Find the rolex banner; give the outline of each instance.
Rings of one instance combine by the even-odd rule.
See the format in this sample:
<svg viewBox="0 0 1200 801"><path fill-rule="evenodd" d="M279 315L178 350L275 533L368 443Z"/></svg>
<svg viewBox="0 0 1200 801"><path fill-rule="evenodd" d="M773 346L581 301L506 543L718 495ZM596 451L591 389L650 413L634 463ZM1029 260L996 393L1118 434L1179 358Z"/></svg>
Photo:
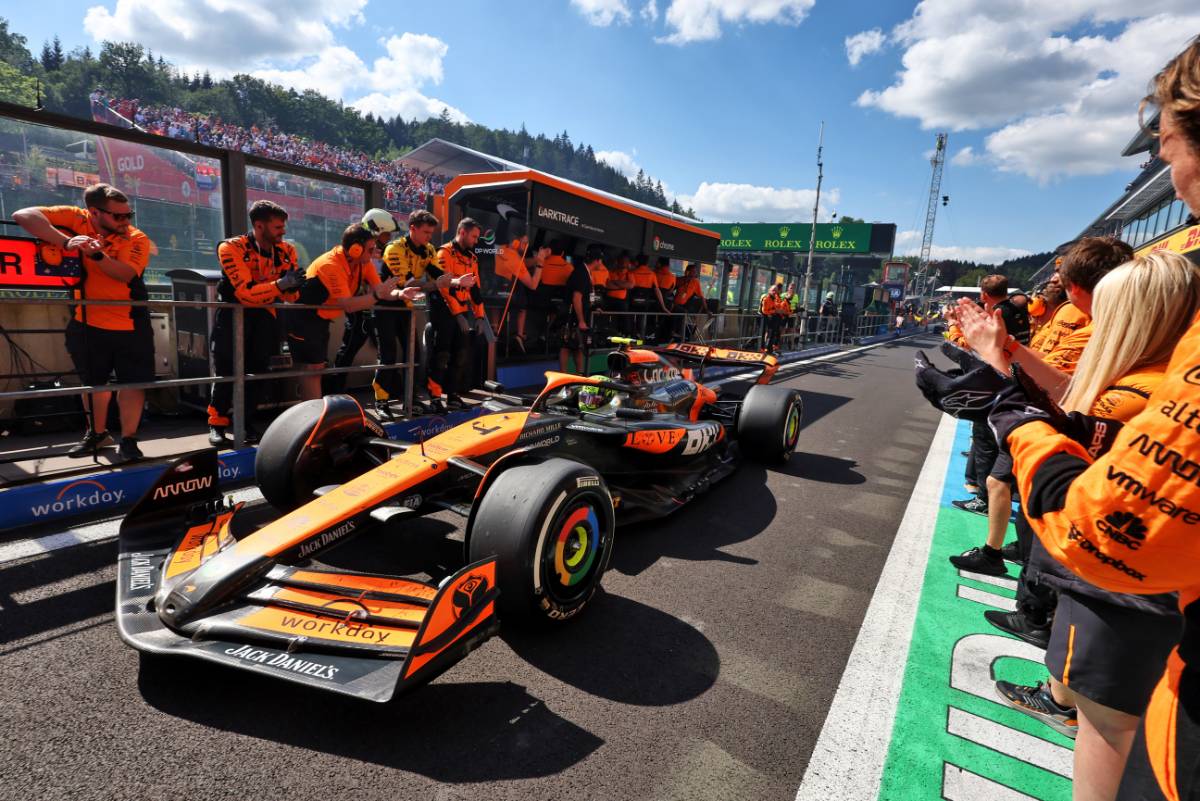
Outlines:
<svg viewBox="0 0 1200 801"><path fill-rule="evenodd" d="M810 244L811 223L763 223L731 224L705 223L700 226L716 232L721 236L720 248L725 251L790 252L807 252ZM815 251L821 253L870 253L871 225L866 223L820 223L816 225Z"/></svg>

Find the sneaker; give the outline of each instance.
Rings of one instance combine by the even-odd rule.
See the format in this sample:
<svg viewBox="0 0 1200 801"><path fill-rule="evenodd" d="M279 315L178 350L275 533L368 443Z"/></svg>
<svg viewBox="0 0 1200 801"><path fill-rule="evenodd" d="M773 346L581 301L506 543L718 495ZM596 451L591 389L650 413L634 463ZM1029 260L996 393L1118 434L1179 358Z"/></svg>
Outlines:
<svg viewBox="0 0 1200 801"><path fill-rule="evenodd" d="M1021 686L1003 680L994 682L997 695L1012 707L1025 714L1044 723L1065 736L1075 739L1078 730L1077 709L1070 707L1061 707L1054 700L1047 684L1039 683L1033 686Z"/></svg>
<svg viewBox="0 0 1200 801"><path fill-rule="evenodd" d="M1007 570L1003 558L989 554L983 547L975 547L961 554L949 557L950 563L957 568L977 573L996 576L1007 576Z"/></svg>
<svg viewBox="0 0 1200 801"><path fill-rule="evenodd" d="M1010 562L1019 563L1023 561L1021 558L1019 544L1016 540L1004 545L1001 549L1001 555L1003 559Z"/></svg>
<svg viewBox="0 0 1200 801"><path fill-rule="evenodd" d="M984 516L988 516L988 505L986 501L977 497L969 500L956 500L952 501L952 505L957 508L970 512Z"/></svg>
<svg viewBox="0 0 1200 801"><path fill-rule="evenodd" d="M1022 612L1004 612L997 610L988 610L983 613L987 621L997 628L1037 647L1043 649L1047 649L1050 633L1049 627L1038 627L1031 624Z"/></svg>
<svg viewBox="0 0 1200 801"><path fill-rule="evenodd" d="M445 402L447 407L452 410L458 410L467 407L465 402L458 394L449 394L446 398Z"/></svg>
<svg viewBox="0 0 1200 801"><path fill-rule="evenodd" d="M229 442L226 438L226 430L224 426L220 426L210 425L208 431L208 442L212 447L222 448L227 446Z"/></svg>
<svg viewBox="0 0 1200 801"><path fill-rule="evenodd" d="M123 436L118 448L118 453L122 462L130 462L143 459L144 455L138 447L136 437L132 436Z"/></svg>
<svg viewBox="0 0 1200 801"><path fill-rule="evenodd" d="M374 404L374 411L383 418L390 420L394 420L395 416L390 406L389 400L376 400Z"/></svg>
<svg viewBox="0 0 1200 801"><path fill-rule="evenodd" d="M93 456L101 448L113 444L113 440L111 434L107 432L103 432L97 433L89 431L81 442L71 447L65 454L70 458L79 458Z"/></svg>
<svg viewBox="0 0 1200 801"><path fill-rule="evenodd" d="M248 445L256 444L261 440L262 434L255 428L251 426L247 426L244 431L244 443Z"/></svg>

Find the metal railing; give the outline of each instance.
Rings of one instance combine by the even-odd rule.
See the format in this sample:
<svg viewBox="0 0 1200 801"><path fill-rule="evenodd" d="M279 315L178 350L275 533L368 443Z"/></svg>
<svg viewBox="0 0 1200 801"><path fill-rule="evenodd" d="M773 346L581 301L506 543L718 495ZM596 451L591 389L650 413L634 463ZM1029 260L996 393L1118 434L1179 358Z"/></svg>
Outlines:
<svg viewBox="0 0 1200 801"><path fill-rule="evenodd" d="M153 389L175 389L184 387L233 383L232 420L234 447L242 447L245 443L246 421L245 396L246 382L342 374L382 370L404 370L406 374L404 403L406 408L412 408L416 366L416 317L408 307L372 306L372 312L409 314L408 346L405 361L387 364L355 365L344 367L326 367L319 370L305 369L272 371L260 374L245 372L245 340L244 315L247 307L240 304L208 301L151 300L147 301L52 299L38 299L38 305L59 306L110 306L175 309L179 307L212 309L229 308L233 313L233 375L161 379L148 382L116 383L99 386L85 385L0 392L0 402L67 396L82 396L92 392L118 392L122 390ZM275 310L287 313L296 310L330 310L338 307L287 303L275 305ZM36 333L65 333L57 329L17 329L8 335ZM28 300L0 298L0 305L28 305ZM66 375L76 373L73 368L49 375ZM281 324L281 341L286 335ZM172 330L178 335L172 320Z"/></svg>

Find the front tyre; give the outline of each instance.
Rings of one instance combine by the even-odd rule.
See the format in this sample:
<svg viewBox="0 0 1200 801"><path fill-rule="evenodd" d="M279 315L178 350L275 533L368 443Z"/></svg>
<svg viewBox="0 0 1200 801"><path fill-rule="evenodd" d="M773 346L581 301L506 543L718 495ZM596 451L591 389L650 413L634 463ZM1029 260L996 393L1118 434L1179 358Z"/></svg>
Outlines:
<svg viewBox="0 0 1200 801"><path fill-rule="evenodd" d="M755 385L750 389L742 403L737 423L738 439L745 454L758 461L768 463L778 463L789 458L797 443L803 414L803 403L798 391L781 386Z"/></svg>
<svg viewBox="0 0 1200 801"><path fill-rule="evenodd" d="M590 467L567 459L552 459L541 463L508 468L490 484L478 505L469 538L469 561L497 557L498 607L503 621L531 624L561 623L576 616L594 595L611 556L615 517L612 498L602 478Z"/></svg>

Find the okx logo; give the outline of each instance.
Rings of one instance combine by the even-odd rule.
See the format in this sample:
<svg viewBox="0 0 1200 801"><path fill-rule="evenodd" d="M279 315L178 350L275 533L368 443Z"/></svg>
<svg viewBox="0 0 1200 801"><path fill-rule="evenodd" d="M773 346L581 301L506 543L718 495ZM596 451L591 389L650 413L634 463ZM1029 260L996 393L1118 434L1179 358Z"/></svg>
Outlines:
<svg viewBox="0 0 1200 801"><path fill-rule="evenodd" d="M108 488L96 479L83 479L66 485L56 495L52 501L32 505L30 510L35 518L53 515L82 512L90 509L111 507L120 504L126 495L125 490Z"/></svg>
<svg viewBox="0 0 1200 801"><path fill-rule="evenodd" d="M1111 539L1133 550L1138 549L1144 540L1147 532L1147 527L1140 517L1130 512L1116 511L1107 515L1101 520L1097 520L1097 528Z"/></svg>

